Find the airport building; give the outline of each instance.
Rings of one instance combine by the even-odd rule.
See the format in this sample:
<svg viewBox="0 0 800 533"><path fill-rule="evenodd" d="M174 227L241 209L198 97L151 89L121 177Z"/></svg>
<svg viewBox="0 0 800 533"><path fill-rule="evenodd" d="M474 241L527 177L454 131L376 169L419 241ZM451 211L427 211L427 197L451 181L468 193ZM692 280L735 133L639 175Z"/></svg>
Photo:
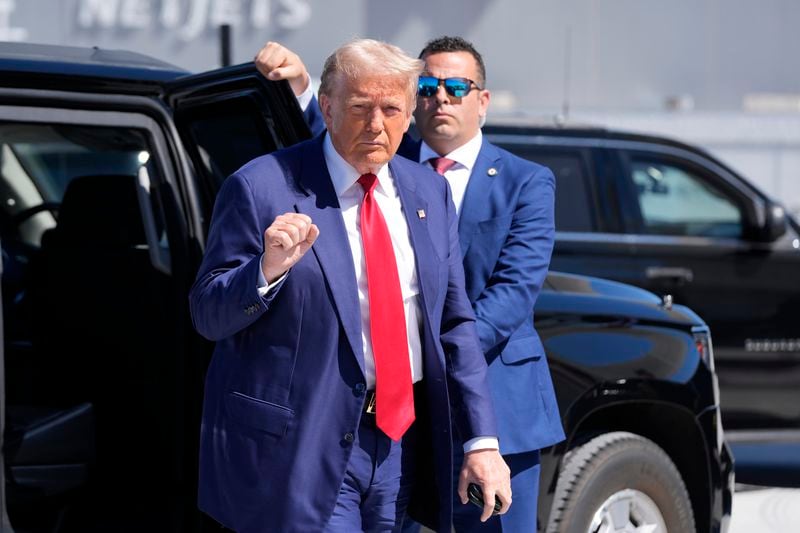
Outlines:
<svg viewBox="0 0 800 533"><path fill-rule="evenodd" d="M474 42L486 59L488 87L493 91L492 115L526 115L536 120L562 118L671 135L707 147L796 212L800 212L800 143L800 57L790 51L800 49L800 4L795 0L715 0L663 2L652 0L572 0L463 0L459 1L317 0L0 0L0 40L128 49L144 53L195 72L220 66L225 57L234 64L249 61L264 42L276 39L300 53L313 75L319 72L327 52L354 36L386 39L415 54L427 39L444 34L459 34ZM221 29L224 25L230 29L230 47L223 53Z"/></svg>

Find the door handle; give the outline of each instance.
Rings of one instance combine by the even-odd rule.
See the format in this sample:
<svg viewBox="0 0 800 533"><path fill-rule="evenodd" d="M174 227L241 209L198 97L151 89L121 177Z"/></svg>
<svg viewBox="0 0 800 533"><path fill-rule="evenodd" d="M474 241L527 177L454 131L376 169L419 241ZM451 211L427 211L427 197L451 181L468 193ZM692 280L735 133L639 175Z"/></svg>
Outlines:
<svg viewBox="0 0 800 533"><path fill-rule="evenodd" d="M646 268L645 273L647 280L661 280L670 281L679 285L686 283L691 283L693 280L693 272L691 269L683 267L667 267L651 266Z"/></svg>

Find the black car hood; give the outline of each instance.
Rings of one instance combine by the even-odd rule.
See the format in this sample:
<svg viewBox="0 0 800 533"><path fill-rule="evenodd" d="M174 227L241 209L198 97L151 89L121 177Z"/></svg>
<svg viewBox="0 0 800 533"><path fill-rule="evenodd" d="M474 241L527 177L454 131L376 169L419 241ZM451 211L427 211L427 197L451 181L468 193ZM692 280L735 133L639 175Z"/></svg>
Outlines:
<svg viewBox="0 0 800 533"><path fill-rule="evenodd" d="M631 285L599 278L551 271L549 272L536 306L536 312L540 315L549 311L564 313L573 309L576 313L585 315L589 309L593 315L619 315L637 319L693 325L704 325L703 320L690 309L681 305L665 305L664 299L648 291Z"/></svg>

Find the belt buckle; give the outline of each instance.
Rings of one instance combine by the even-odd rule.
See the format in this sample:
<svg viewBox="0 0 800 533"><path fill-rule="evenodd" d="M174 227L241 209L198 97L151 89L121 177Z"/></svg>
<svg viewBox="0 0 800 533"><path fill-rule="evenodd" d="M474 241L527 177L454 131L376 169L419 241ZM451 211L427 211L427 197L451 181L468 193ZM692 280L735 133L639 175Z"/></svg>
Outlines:
<svg viewBox="0 0 800 533"><path fill-rule="evenodd" d="M368 398L367 401L367 405L365 409L365 412L369 414L375 414L376 412L375 408L376 404L376 397L375 393L370 393Z"/></svg>

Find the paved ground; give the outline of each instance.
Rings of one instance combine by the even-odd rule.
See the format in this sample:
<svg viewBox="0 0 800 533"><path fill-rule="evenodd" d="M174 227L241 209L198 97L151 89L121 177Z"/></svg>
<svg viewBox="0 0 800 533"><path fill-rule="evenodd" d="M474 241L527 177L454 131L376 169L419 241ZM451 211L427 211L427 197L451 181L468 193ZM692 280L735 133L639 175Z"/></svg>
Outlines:
<svg viewBox="0 0 800 533"><path fill-rule="evenodd" d="M729 533L800 533L800 489L763 488L739 490L734 494L732 518Z"/></svg>
<svg viewBox="0 0 800 533"><path fill-rule="evenodd" d="M745 488L737 487L737 491L734 496L732 518L728 533L800 533L800 489L762 488ZM422 528L422 533L433 533L426 528Z"/></svg>

